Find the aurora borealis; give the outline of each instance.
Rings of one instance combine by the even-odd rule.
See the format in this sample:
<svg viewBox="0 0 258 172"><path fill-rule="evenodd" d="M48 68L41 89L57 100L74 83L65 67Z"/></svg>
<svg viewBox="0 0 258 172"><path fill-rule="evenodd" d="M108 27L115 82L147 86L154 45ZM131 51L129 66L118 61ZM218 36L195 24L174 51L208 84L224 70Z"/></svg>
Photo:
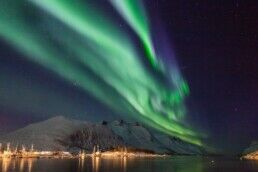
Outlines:
<svg viewBox="0 0 258 172"><path fill-rule="evenodd" d="M110 1L116 9L123 17L135 31L142 41L147 55L152 65L158 67L158 63L154 48L151 39L151 35L149 26L146 14L144 8L142 3L141 5L141 1L137 1L133 0L134 1L127 0L123 1L115 0L110 0Z"/></svg>
<svg viewBox="0 0 258 172"><path fill-rule="evenodd" d="M258 85L257 74L257 49L256 6L240 2L184 2L164 0L160 1L152 0L51 0L22 0L16 1L0 0L0 133L14 129L55 116L61 115L74 119L88 120L97 122L103 120L109 121L122 119L132 121L136 121L167 134L178 137L188 142L198 145L219 147L234 152L239 152L257 138L257 96Z"/></svg>
<svg viewBox="0 0 258 172"><path fill-rule="evenodd" d="M141 53L134 44L129 34L120 29L118 25L114 22L97 7L92 7L89 2L79 1L73 2L69 0L58 1L56 0L30 0L26 5L22 2L1 1L1 22L0 27L1 37L25 54L28 59L52 71L57 75L73 84L88 92L102 102L120 113L128 115L152 127L192 143L200 145L199 135L192 130L186 127L183 121L183 116L185 115L184 98L189 92L187 84L179 73L166 77L172 71L166 71L167 68L161 67L166 64L158 60L151 37L151 30L146 13L142 4L137 1L111 1L113 6L131 27L135 32L144 48L144 52ZM158 75L162 75L171 80L166 83L157 79L157 76L152 76L155 71ZM151 69L147 69L142 61L148 61L151 65ZM34 18L37 22L28 22L29 18ZM29 14L25 10L34 11ZM177 71L175 63L173 71Z"/></svg>

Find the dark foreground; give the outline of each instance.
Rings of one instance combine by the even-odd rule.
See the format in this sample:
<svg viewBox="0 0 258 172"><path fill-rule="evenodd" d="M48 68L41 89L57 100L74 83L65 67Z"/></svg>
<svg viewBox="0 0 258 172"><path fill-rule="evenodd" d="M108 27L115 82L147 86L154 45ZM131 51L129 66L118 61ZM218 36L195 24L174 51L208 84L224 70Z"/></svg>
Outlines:
<svg viewBox="0 0 258 172"><path fill-rule="evenodd" d="M178 172L225 172L241 172L239 171L248 172L258 172L258 161L248 161L244 160L242 161L236 158L214 157L181 156L173 156L171 157L147 158L117 158L113 159L93 158L87 158L83 160L75 159L0 159L0 171L5 172L72 172L97 171L101 172L104 171L121 172L125 171L140 172L150 172L155 171L159 172L163 171Z"/></svg>

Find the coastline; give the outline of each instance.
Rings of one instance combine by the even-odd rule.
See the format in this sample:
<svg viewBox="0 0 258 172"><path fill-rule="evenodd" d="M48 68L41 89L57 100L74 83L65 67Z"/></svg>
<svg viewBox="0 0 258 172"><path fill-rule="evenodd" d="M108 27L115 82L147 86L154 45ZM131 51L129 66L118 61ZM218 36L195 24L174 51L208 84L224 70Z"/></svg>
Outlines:
<svg viewBox="0 0 258 172"><path fill-rule="evenodd" d="M0 159L3 158L56 158L54 159L61 158L72 158L83 159L87 157L92 157L92 158L96 157L111 158L132 157L162 157L169 156L166 154L159 154L147 152L137 151L128 151L127 148L119 149L121 150L116 150L100 151L99 147L94 146L92 153L85 153L84 149L76 153L75 152L63 151L38 151L33 149L33 144L31 148L31 149L27 151L23 145L21 150L16 149L12 150L10 148L10 144L7 144L7 149L5 150L0 150Z"/></svg>
<svg viewBox="0 0 258 172"><path fill-rule="evenodd" d="M242 159L251 160L258 160L258 151L256 151L251 153L250 153L241 157Z"/></svg>

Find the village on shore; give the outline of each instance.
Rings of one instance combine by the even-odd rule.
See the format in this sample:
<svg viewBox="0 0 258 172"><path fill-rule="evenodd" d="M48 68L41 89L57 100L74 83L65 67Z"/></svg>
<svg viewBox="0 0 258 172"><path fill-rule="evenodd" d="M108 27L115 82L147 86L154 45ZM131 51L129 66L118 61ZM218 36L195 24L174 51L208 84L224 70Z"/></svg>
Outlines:
<svg viewBox="0 0 258 172"><path fill-rule="evenodd" d="M163 155L146 152L138 152L128 151L126 147L123 148L118 150L107 151L101 152L101 151L98 145L93 147L92 153L87 153L86 154L84 150L82 150L77 153L75 153L67 151L38 151L34 149L34 145L32 144L30 148L28 150L23 144L19 150L17 145L14 149L11 149L11 144L9 143L6 144L5 149L2 143L0 143L0 158L78 158L83 159L87 157L109 157L113 158L130 157L162 157L167 155Z"/></svg>
<svg viewBox="0 0 258 172"><path fill-rule="evenodd" d="M254 152L248 154L243 156L244 157L240 157L243 159L252 160L258 160L258 151L254 151Z"/></svg>

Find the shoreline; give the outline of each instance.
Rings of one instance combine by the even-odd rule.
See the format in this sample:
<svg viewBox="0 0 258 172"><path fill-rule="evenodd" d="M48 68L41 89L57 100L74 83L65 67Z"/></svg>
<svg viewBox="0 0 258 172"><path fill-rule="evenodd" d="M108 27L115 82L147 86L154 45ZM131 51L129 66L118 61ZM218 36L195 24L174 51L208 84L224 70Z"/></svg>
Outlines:
<svg viewBox="0 0 258 172"><path fill-rule="evenodd" d="M36 152L32 152L14 153L8 152L0 153L0 159L9 159L16 158L27 159L31 158L40 159L46 158L44 159L82 159L90 157L91 158L126 158L137 157L141 158L156 157L166 157L169 155L165 154L155 154L151 153L135 152L130 152L114 151L110 151L91 153L85 153L73 154L69 152L65 152L59 151L55 152L45 151L40 152L34 151Z"/></svg>
<svg viewBox="0 0 258 172"><path fill-rule="evenodd" d="M257 162L258 158L258 151L256 151L251 153L250 153L241 157L242 159L251 160L256 160Z"/></svg>

